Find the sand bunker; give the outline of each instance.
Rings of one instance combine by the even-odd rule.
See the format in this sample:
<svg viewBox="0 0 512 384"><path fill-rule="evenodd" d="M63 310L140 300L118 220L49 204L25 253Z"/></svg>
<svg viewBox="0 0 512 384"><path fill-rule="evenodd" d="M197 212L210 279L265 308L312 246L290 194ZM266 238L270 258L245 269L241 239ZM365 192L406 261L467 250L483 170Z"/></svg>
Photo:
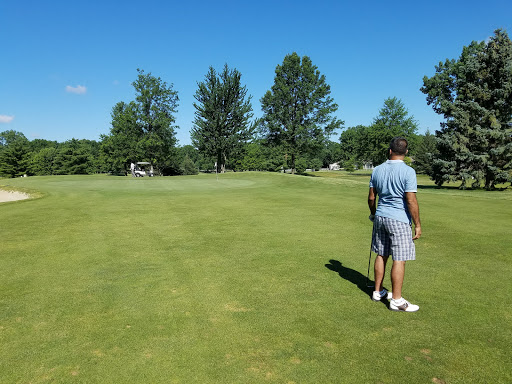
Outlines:
<svg viewBox="0 0 512 384"><path fill-rule="evenodd" d="M30 198L30 195L29 195L25 193L14 191L10 191L0 190L0 203L5 202L21 200Z"/></svg>

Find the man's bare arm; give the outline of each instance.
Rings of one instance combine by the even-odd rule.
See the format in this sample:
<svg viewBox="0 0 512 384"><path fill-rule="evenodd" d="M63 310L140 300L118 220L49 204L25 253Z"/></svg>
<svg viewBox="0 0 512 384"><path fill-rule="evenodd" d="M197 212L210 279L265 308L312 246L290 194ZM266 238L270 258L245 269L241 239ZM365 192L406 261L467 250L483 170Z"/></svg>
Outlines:
<svg viewBox="0 0 512 384"><path fill-rule="evenodd" d="M371 215L375 215L376 209L376 198L377 194L375 188L371 188L369 189L368 200L368 206L370 210Z"/></svg>
<svg viewBox="0 0 512 384"><path fill-rule="evenodd" d="M415 232L413 240L419 239L422 233L419 210L419 205L417 201L416 194L415 192L405 192L405 198L409 212L411 215L415 228Z"/></svg>

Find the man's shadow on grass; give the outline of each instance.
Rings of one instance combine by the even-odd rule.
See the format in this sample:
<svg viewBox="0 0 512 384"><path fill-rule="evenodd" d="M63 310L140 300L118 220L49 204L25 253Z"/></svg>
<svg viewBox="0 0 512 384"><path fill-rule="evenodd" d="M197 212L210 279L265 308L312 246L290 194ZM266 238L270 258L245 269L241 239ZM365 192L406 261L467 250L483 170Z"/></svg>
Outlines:
<svg viewBox="0 0 512 384"><path fill-rule="evenodd" d="M325 264L325 267L332 271L337 272L340 277L348 281L357 286L360 290L366 294L367 294L371 299L375 284L374 281L367 279L367 277L359 272L350 268L344 267L340 261L336 260L329 260L329 264Z"/></svg>

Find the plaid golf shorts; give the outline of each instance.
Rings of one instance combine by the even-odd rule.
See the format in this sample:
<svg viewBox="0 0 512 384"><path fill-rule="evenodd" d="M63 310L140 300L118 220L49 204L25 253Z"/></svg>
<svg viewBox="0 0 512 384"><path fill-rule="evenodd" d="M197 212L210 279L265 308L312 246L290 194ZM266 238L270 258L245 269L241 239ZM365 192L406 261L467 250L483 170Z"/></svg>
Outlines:
<svg viewBox="0 0 512 384"><path fill-rule="evenodd" d="M372 251L382 256L386 257L392 255L392 260L401 261L415 260L415 245L412 239L412 230L410 225L393 219L379 216L375 216L372 243Z"/></svg>

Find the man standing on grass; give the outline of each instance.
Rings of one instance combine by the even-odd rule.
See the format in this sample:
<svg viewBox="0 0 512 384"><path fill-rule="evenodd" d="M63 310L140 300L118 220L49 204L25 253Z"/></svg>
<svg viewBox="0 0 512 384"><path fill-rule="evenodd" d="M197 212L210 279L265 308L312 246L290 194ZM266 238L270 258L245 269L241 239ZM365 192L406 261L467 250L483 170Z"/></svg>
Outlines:
<svg viewBox="0 0 512 384"><path fill-rule="evenodd" d="M404 278L406 261L415 259L415 246L413 241L421 237L421 226L419 212L419 206L416 198L417 186L416 174L414 170L403 162L408 150L408 143L406 139L400 137L396 137L391 140L389 151L389 160L375 168L370 179L368 205L371 213L370 218L374 223L372 243L372 251L377 253L374 267L375 279L375 290L372 296L373 301L379 301L389 293L382 286L388 256L392 255L393 263L391 272L392 294L389 309L395 311L414 312L419 310L419 306L410 303L402 297L402 287ZM412 234L411 217L415 228L414 238ZM376 199L378 195L378 205Z"/></svg>

